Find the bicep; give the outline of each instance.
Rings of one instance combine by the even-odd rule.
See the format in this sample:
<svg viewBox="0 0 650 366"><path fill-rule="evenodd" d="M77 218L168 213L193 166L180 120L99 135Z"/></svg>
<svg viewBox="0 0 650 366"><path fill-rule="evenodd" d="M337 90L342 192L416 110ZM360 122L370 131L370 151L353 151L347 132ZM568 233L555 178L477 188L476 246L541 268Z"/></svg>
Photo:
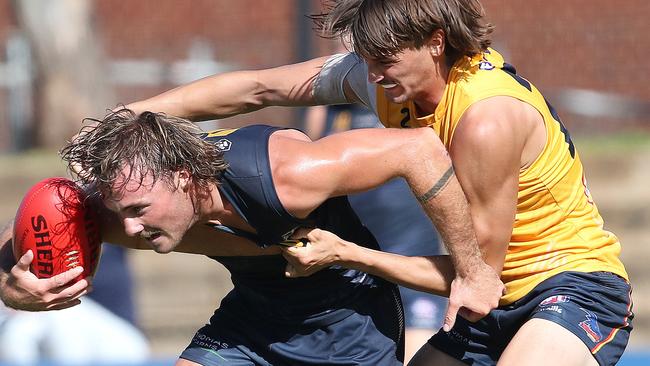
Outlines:
<svg viewBox="0 0 650 366"><path fill-rule="evenodd" d="M514 132L507 123L496 118L491 120L489 115L476 116L471 114L464 116L454 136L450 151L458 179L469 202L473 225L482 251L487 262L500 272L512 232L517 200L519 165L521 151Z"/></svg>
<svg viewBox="0 0 650 366"><path fill-rule="evenodd" d="M282 169L274 170L274 181L284 203L304 202L302 209L314 208L328 198L364 191L375 187L395 177L405 177L407 173L418 169L423 164L440 164L440 171L449 164L446 151L433 131L428 128L416 129L359 129L331 135L315 142L283 143L275 162L282 160Z"/></svg>

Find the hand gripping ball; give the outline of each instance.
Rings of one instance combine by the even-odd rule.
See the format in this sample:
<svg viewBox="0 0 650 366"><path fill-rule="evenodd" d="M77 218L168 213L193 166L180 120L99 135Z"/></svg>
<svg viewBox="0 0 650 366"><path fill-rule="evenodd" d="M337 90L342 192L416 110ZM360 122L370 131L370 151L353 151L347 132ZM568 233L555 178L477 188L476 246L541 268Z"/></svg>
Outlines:
<svg viewBox="0 0 650 366"><path fill-rule="evenodd" d="M39 278L48 278L81 265L85 270L75 281L93 275L97 267L101 251L101 243L98 222L95 211L87 205L83 190L70 180L65 178L48 178L34 185L25 195L15 216L13 250L16 261L31 248L34 255L30 270Z"/></svg>

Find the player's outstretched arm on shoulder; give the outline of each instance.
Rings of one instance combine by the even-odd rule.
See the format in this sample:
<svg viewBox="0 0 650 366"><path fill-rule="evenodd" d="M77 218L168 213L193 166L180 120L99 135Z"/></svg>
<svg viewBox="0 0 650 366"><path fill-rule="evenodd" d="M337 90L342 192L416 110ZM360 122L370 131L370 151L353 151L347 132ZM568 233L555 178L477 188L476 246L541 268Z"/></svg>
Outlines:
<svg viewBox="0 0 650 366"><path fill-rule="evenodd" d="M86 279L73 282L83 271L83 267L77 267L47 279L38 279L30 270L30 265L34 258L34 254L30 250L26 253L16 262L13 255L12 242L13 222L9 222L0 233L0 295L6 306L20 310L33 311L56 310L71 307L80 303L80 297L88 293L90 289L90 282Z"/></svg>
<svg viewBox="0 0 650 366"><path fill-rule="evenodd" d="M454 276L453 266L448 256L416 256L410 257L370 249L342 239L335 234L328 231L317 229L300 229L293 236L307 241L306 245L283 248L283 255L288 261L286 273L287 277L297 277L308 276L322 269L333 265L337 265L366 272L383 278L394 283L422 291L447 296Z"/></svg>
<svg viewBox="0 0 650 366"><path fill-rule="evenodd" d="M139 114L145 111L161 112L197 121L217 118L221 118L254 111L269 106L304 106L316 104L312 94L313 83L328 57L322 57L300 63L262 70L237 71L213 75L173 89L148 99L131 103L125 106Z"/></svg>

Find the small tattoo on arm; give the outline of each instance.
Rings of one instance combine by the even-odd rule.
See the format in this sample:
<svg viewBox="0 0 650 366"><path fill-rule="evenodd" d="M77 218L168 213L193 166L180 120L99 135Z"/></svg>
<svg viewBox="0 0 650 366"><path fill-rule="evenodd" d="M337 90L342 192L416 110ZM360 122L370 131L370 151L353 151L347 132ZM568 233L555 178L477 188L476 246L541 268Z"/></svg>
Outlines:
<svg viewBox="0 0 650 366"><path fill-rule="evenodd" d="M415 196L421 203L425 203L439 194L445 187L448 183L454 174L454 170L452 165L449 168L429 191L420 196Z"/></svg>

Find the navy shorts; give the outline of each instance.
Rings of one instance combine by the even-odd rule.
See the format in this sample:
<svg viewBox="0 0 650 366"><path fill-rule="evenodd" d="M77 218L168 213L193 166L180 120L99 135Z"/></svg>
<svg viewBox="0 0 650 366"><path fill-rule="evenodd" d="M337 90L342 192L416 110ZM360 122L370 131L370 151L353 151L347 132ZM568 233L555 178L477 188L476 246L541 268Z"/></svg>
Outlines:
<svg viewBox="0 0 650 366"><path fill-rule="evenodd" d="M397 286L387 285L371 290L362 303L355 303L354 308L338 309L323 315L297 323L283 321L264 315L247 307L243 308L227 297L211 319L209 324L200 329L180 357L206 366L221 365L237 366L268 365L347 365L388 366L403 365L403 317Z"/></svg>
<svg viewBox="0 0 650 366"><path fill-rule="evenodd" d="M490 314L476 323L472 323L460 317L457 318L454 328L448 333L440 331L430 339L429 343L437 349L469 365L495 365L506 347L520 327L529 319L536 318L548 320L560 325L574 334L586 345L600 365L614 365L620 358L627 344L632 327L633 316L630 285L624 278L609 272L563 272L544 281L524 297L511 304L494 309Z"/></svg>

